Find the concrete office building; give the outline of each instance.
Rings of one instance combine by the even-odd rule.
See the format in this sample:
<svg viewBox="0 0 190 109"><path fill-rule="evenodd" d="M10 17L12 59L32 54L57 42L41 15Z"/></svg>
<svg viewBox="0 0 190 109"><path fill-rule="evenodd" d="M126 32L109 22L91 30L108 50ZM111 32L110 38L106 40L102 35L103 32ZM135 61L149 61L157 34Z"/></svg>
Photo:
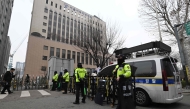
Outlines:
<svg viewBox="0 0 190 109"><path fill-rule="evenodd" d="M59 58L70 59L74 59L74 63L76 68L78 62L83 63L83 67L88 68L97 68L91 56L82 51L79 46L84 46L84 42L87 40L92 40L91 33L95 30L100 30L101 34L105 34L106 23L99 18L91 15L75 7L60 0L34 0L33 7L31 23L30 32L28 43L25 65L25 70L24 72L31 75L38 76L44 75L44 73L48 73L48 61L51 56L55 56Z"/></svg>
<svg viewBox="0 0 190 109"><path fill-rule="evenodd" d="M9 57L10 49L11 46L9 37L8 36L8 32L11 16L12 11L13 3L14 0L0 0L0 74L5 73L7 69L8 65L8 61Z"/></svg>

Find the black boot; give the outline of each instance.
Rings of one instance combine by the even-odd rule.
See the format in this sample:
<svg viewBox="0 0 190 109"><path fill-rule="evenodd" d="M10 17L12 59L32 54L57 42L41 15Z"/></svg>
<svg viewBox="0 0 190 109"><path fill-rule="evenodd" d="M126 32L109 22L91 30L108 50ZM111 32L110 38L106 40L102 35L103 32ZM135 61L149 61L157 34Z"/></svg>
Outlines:
<svg viewBox="0 0 190 109"><path fill-rule="evenodd" d="M74 104L80 104L80 103L75 101L75 102L72 103Z"/></svg>
<svg viewBox="0 0 190 109"><path fill-rule="evenodd" d="M82 102L83 103L85 103L85 99L83 97Z"/></svg>

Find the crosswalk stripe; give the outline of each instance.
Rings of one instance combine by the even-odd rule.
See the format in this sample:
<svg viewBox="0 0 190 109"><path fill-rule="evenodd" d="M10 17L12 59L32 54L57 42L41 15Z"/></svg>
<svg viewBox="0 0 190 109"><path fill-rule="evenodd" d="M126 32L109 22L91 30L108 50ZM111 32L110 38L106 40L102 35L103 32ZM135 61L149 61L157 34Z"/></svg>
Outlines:
<svg viewBox="0 0 190 109"><path fill-rule="evenodd" d="M0 99L1 99L5 98L8 94L8 93L4 94L0 94Z"/></svg>
<svg viewBox="0 0 190 109"><path fill-rule="evenodd" d="M21 97L29 97L30 95L29 91L22 91L21 94L20 98Z"/></svg>
<svg viewBox="0 0 190 109"><path fill-rule="evenodd" d="M51 94L43 90L37 90L43 95L51 95Z"/></svg>

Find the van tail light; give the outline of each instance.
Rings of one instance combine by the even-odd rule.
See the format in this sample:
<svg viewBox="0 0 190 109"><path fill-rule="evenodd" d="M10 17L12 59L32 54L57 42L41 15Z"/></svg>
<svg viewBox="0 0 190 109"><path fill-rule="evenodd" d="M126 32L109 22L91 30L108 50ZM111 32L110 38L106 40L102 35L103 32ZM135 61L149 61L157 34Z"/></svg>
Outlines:
<svg viewBox="0 0 190 109"><path fill-rule="evenodd" d="M162 74L163 86L163 91L168 91L168 83L167 74L165 70L162 70Z"/></svg>

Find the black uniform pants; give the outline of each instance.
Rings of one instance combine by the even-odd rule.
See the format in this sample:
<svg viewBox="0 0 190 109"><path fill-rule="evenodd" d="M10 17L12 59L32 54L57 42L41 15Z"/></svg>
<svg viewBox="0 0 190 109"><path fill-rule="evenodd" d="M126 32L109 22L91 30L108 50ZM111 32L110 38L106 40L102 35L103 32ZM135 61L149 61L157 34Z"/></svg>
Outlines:
<svg viewBox="0 0 190 109"><path fill-rule="evenodd" d="M67 93L68 83L69 82L65 82L64 85L64 89L65 93Z"/></svg>
<svg viewBox="0 0 190 109"><path fill-rule="evenodd" d="M53 83L52 90L56 90L57 86L57 82L55 81L53 81Z"/></svg>
<svg viewBox="0 0 190 109"><path fill-rule="evenodd" d="M123 95L122 90L123 92L123 87L125 84L125 82L120 82L122 81L118 82L117 94L118 100L118 104L116 109L122 109L121 106L121 104L123 96L122 93Z"/></svg>
<svg viewBox="0 0 190 109"><path fill-rule="evenodd" d="M83 98L82 99L82 101L85 101L86 95L84 93L84 83L76 83L76 102L79 102L80 90Z"/></svg>
<svg viewBox="0 0 190 109"><path fill-rule="evenodd" d="M7 89L8 93L11 93L10 88L10 83L9 85L5 85L2 91L1 92L1 93L5 93L5 89L6 91Z"/></svg>

